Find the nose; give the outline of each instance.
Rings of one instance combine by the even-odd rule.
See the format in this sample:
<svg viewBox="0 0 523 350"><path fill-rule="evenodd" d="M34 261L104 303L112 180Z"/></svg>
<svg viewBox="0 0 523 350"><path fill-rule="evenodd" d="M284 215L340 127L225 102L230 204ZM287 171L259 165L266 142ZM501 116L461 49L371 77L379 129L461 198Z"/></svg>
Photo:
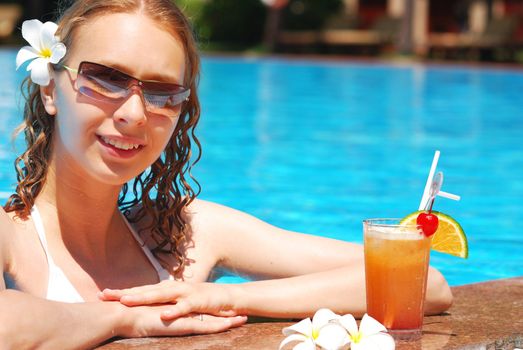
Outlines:
<svg viewBox="0 0 523 350"><path fill-rule="evenodd" d="M143 125L146 121L145 109L144 102L141 96L141 93L139 89L133 89L129 94L129 96L120 104L118 108L114 113L113 117L117 122L129 125Z"/></svg>

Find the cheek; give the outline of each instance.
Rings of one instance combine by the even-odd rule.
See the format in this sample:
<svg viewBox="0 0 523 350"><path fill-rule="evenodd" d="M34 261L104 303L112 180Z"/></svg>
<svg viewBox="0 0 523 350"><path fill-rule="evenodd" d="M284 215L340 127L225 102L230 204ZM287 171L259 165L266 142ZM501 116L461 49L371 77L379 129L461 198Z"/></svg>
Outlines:
<svg viewBox="0 0 523 350"><path fill-rule="evenodd" d="M102 122L111 110L106 110L94 104L90 100L86 100L86 97L77 94L73 91L69 91L66 89L59 89L56 98L57 115L60 127L72 133L85 133L87 128L94 127Z"/></svg>
<svg viewBox="0 0 523 350"><path fill-rule="evenodd" d="M152 139L154 143L155 148L163 150L167 145L176 127L176 123L172 121L164 122L166 121L157 121L152 126Z"/></svg>
<svg viewBox="0 0 523 350"><path fill-rule="evenodd" d="M97 115L101 115L100 111L92 110L93 106L78 104L74 105L67 105L60 105L60 109L56 116L56 126L57 135L64 147L71 153L84 152L92 144L94 136L94 132L103 119L103 117L99 118L93 117ZM78 158L82 156L82 154L77 154Z"/></svg>
<svg viewBox="0 0 523 350"><path fill-rule="evenodd" d="M75 116L70 114L66 115L62 114L57 116L56 122L57 140L60 144L59 143L58 147L63 147L70 153L77 153L77 152L83 144L85 140L85 137L82 137L85 129Z"/></svg>
<svg viewBox="0 0 523 350"><path fill-rule="evenodd" d="M78 120L74 114L74 110L71 105L63 95L57 95L56 101L57 113L55 117L56 123L56 129L61 140L67 145L72 138L73 141L76 137L75 135L78 131L79 127Z"/></svg>

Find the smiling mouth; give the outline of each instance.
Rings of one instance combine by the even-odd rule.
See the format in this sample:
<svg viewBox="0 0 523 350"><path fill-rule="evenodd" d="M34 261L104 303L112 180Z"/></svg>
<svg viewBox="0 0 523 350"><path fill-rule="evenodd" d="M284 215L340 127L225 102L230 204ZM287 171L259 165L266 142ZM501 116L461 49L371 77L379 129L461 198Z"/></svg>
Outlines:
<svg viewBox="0 0 523 350"><path fill-rule="evenodd" d="M140 148L142 146L139 144L137 144L125 142L118 140L113 139L102 136L99 137L106 143L118 149L123 150L132 150Z"/></svg>

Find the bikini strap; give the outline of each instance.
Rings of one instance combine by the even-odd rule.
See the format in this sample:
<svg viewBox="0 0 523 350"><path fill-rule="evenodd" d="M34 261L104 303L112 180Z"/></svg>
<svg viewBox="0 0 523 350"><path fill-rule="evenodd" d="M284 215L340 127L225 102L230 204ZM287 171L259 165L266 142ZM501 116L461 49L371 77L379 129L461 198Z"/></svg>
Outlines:
<svg viewBox="0 0 523 350"><path fill-rule="evenodd" d="M123 213L121 213L124 220L132 235L138 243L141 248L150 262L156 270L158 274L160 281L167 280L172 280L173 278L171 274L162 266L154 256L140 236L136 232L127 219Z"/></svg>
<svg viewBox="0 0 523 350"><path fill-rule="evenodd" d="M30 212L36 230L42 246L46 255L48 262L49 266L55 265L54 264L54 262L50 254L49 254L47 241L46 239L45 230L41 216L36 206L37 205L33 205Z"/></svg>
<svg viewBox="0 0 523 350"><path fill-rule="evenodd" d="M42 219L42 218L35 204L31 209L31 216L41 244L47 259L48 269L48 282L46 294L46 299L71 303L77 303L84 302L83 298L74 286L69 280L61 268L55 264L53 259L48 249L48 246Z"/></svg>

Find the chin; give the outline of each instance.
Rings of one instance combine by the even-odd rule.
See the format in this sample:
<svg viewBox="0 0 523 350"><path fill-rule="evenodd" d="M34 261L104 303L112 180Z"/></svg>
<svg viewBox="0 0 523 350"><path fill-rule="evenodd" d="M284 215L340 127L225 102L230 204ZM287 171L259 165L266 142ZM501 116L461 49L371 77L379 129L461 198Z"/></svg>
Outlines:
<svg viewBox="0 0 523 350"><path fill-rule="evenodd" d="M100 182L107 185L112 186L121 186L137 177L143 170L138 172L139 171L130 171L130 169L117 169L114 167L110 168L106 167L105 169L98 169L94 172L93 177Z"/></svg>

